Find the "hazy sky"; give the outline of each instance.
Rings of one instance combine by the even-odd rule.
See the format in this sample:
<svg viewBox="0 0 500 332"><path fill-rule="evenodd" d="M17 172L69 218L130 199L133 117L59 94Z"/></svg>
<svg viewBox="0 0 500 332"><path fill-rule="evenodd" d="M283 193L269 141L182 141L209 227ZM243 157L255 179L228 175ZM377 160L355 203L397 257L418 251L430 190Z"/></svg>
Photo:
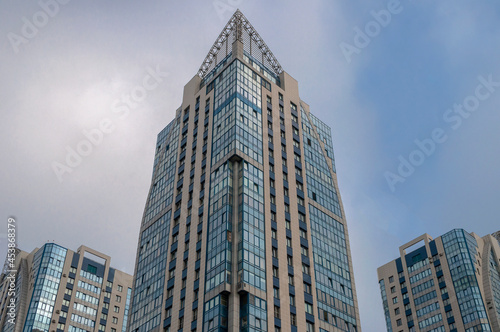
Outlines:
<svg viewBox="0 0 500 332"><path fill-rule="evenodd" d="M348 224L362 326L364 332L377 332L386 330L375 268L397 257L399 246L426 232L435 237L458 227L484 235L499 230L500 168L500 61L500 3L496 1L437 1L273 1L227 0L205 1L24 1L4 0L0 5L0 122L2 167L0 204L3 217L0 257L5 258L7 218L13 215L17 221L17 243L28 252L50 240L76 251L81 243L112 256L112 266L133 273L139 227L150 183L156 135L173 117L182 100L183 87L196 73L208 51L237 6L265 40L285 70L298 80L301 98L309 104L313 113L332 127L339 184ZM90 146L81 142L97 128L107 131ZM139 103L131 103L127 98L134 91L147 91ZM79 161L69 156L77 147L88 154ZM54 165L67 164L67 157L72 166L54 173ZM128 115L116 111L128 103ZM143 81L152 71L157 79Z"/></svg>

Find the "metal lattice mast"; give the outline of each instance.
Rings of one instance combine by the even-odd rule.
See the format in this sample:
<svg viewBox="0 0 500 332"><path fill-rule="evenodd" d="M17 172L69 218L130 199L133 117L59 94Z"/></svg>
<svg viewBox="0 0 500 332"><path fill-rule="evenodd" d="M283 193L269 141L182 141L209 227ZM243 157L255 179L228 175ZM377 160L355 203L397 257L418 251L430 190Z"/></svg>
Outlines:
<svg viewBox="0 0 500 332"><path fill-rule="evenodd" d="M210 68L214 61L217 63L217 56L219 52L223 47L224 43L228 41L228 37L233 33L234 39L244 43L243 33L246 32L250 39L250 43L254 42L262 54L262 64L267 60L275 74L279 75L283 70L280 64L264 41L239 9L233 14L233 15L224 28L214 43L202 64L198 72L198 76L202 78L208 73Z"/></svg>

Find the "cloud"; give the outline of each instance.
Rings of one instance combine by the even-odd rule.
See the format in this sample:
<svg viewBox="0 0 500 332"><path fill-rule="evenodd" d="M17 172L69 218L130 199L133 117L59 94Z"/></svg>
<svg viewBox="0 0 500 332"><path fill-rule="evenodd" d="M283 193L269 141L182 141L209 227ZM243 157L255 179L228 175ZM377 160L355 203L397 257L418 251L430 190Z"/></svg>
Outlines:
<svg viewBox="0 0 500 332"><path fill-rule="evenodd" d="M385 326L376 274L377 267L395 258L400 245L426 232L436 237L454 227L462 227L478 233L494 231L498 177L495 172L499 164L497 147L498 95L489 100L398 190L397 195L390 194L382 173L394 166L397 156L413 149L413 139L425 136L436 126L442 126L442 112L469 94L476 84L477 75L493 73L499 81L498 46L498 6L492 3L442 2L438 3L401 1L405 9L348 65L339 46L340 42L352 40L355 26L362 26L373 19L369 11L385 8L387 1L351 3L318 1L272 2L242 0L238 5L264 39L285 70L299 82L300 95L311 107L311 111L332 128L338 178L347 218L363 332L382 331ZM196 73L207 52L230 16L220 19L213 2L179 3L157 1L139 6L133 1L84 4L72 0L15 54L7 38L0 39L2 78L0 82L2 155L0 207L5 216L16 215L19 225L19 246L28 251L51 240L75 250L81 243L110 255L114 266L133 273L139 227L151 179L156 134L170 122L182 100L183 87ZM73 148L85 137L82 131L97 128L103 118L110 118L116 127L60 184L51 167L51 162L65 160L68 146ZM113 104L142 83L148 69L158 66L169 75L125 120L113 112ZM0 32L21 32L23 16L30 17L41 8L36 4L7 1L0 16Z"/></svg>

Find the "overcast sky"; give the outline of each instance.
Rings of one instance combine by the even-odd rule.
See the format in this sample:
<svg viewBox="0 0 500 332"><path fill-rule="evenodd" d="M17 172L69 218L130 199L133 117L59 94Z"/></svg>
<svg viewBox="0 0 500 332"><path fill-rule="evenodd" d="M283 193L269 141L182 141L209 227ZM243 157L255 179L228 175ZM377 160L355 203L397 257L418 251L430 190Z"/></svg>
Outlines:
<svg viewBox="0 0 500 332"><path fill-rule="evenodd" d="M500 62L500 5L497 1L429 0L377 1L265 1L257 0L175 1L24 1L4 0L0 5L0 57L1 209L4 220L0 257L5 257L7 217L16 217L18 246L27 252L51 240L75 251L81 243L112 256L112 266L133 273L139 227L150 183L157 132L170 122L182 100L183 87L197 72L199 66L234 10L239 7L269 46L286 72L298 80L301 98L309 104L313 113L332 127L338 180L347 218L363 332L378 332L386 330L375 268L397 258L399 246L426 232L435 237L458 227L484 235L499 230L500 166ZM157 72L142 101L128 105L128 115L117 111L129 94L144 85L144 78ZM85 132L95 132L97 127L107 132L91 146L85 146ZM60 168L78 146L88 152L81 160L69 159L72 167Z"/></svg>

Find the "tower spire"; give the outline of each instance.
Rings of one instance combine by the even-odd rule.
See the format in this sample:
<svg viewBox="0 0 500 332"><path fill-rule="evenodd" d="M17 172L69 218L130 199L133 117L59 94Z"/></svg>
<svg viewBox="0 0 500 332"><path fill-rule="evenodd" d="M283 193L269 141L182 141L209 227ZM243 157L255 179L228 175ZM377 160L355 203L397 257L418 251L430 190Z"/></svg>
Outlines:
<svg viewBox="0 0 500 332"><path fill-rule="evenodd" d="M268 69L278 76L283 70L280 64L264 41L240 10L237 9L224 28L212 46L199 69L198 76L202 78L208 73L229 54L229 49L233 42L237 40L243 43L245 53L263 64Z"/></svg>
<svg viewBox="0 0 500 332"><path fill-rule="evenodd" d="M241 42L243 42L242 37L242 21L241 19L242 13L237 9L233 16L235 17L235 28L234 32L235 36L235 39Z"/></svg>

